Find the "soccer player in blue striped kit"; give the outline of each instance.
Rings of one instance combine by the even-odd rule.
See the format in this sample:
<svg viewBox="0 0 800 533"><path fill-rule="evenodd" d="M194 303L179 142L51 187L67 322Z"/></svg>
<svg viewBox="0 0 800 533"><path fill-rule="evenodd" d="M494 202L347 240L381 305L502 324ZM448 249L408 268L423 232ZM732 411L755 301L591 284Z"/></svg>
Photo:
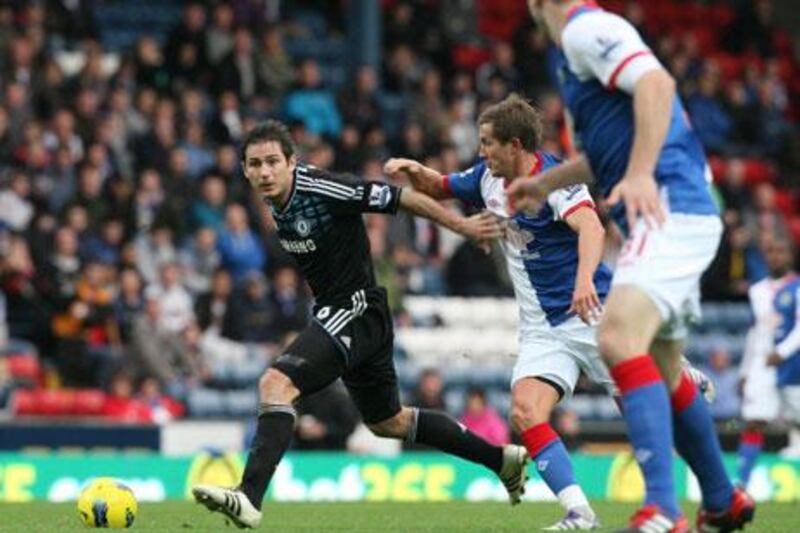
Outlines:
<svg viewBox="0 0 800 533"><path fill-rule="evenodd" d="M645 505L633 516L625 532L667 533L691 530L678 505L672 471L672 443L699 479L703 500L696 524L701 531L735 531L753 518L754 502L744 491L733 486L723 466L719 444L709 411L691 380L679 368L688 323L699 316L699 279L716 254L723 228L709 189L710 173L700 141L691 128L673 80L627 21L588 2L573 0L527 0L533 17L543 24L560 51L559 88L582 155L529 180L516 179L508 189L509 198L523 211L535 212L551 191L575 184L596 182L611 208L611 215L626 237L598 331L598 347L622 396L623 415L646 485Z"/></svg>

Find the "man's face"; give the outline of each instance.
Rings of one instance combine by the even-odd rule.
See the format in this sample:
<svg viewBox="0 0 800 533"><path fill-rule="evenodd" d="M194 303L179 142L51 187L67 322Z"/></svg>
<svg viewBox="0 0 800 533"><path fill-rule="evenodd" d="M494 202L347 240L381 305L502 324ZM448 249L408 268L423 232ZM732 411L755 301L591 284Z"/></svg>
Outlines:
<svg viewBox="0 0 800 533"><path fill-rule="evenodd" d="M791 246L787 241L780 239L774 239L765 246L766 261L772 277L778 277L783 276L791 270L793 266L793 256Z"/></svg>
<svg viewBox="0 0 800 533"><path fill-rule="evenodd" d="M287 160L278 141L264 141L250 144L246 151L244 164L244 173L251 186L260 194L272 200L279 200L284 196L291 186L291 177L296 165L296 158L293 156Z"/></svg>
<svg viewBox="0 0 800 533"><path fill-rule="evenodd" d="M480 125L480 153L485 159L490 170L494 176L510 179L514 178L514 171L515 149L513 139L511 142L503 143L494 136L492 123L484 123Z"/></svg>
<svg viewBox="0 0 800 533"><path fill-rule="evenodd" d="M542 5L544 4L543 0L527 0L527 4L531 15L534 20L539 21L543 19L543 10Z"/></svg>

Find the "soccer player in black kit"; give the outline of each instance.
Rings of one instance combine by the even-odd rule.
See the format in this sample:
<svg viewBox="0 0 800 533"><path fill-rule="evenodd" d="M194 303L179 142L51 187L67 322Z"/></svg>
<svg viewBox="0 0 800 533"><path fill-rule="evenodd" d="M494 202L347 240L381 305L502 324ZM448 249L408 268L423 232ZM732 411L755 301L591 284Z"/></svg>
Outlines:
<svg viewBox="0 0 800 533"><path fill-rule="evenodd" d="M261 504L269 482L292 437L296 414L293 403L301 397L319 390L341 377L369 429L376 435L424 444L490 468L498 475L508 491L511 504L520 502L529 459L524 447L510 445L502 447L490 445L444 413L401 406L393 359L393 326L385 289L376 285L362 212L393 214L400 208L427 218L481 243L502 236L502 229L492 216L483 214L465 218L438 205L434 200L414 191L379 182L366 182L298 164L289 132L281 122L268 121L254 128L247 136L242 147L242 163L247 180L269 205L282 246L296 259L316 298L311 323L261 377L257 432L250 449L242 481L236 489L202 485L193 486L194 498L211 510L225 514L239 527L257 527L261 521Z"/></svg>

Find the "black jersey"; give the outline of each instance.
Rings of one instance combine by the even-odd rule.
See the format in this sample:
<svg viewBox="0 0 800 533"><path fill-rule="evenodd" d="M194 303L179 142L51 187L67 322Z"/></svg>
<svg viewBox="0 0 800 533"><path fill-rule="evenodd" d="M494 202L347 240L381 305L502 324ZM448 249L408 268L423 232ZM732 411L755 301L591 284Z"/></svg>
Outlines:
<svg viewBox="0 0 800 533"><path fill-rule="evenodd" d="M286 205L281 210L267 202L276 221L278 234L282 247L294 257L312 290L318 305L350 303L352 294L361 289L368 289L376 286L368 239L361 214L367 212L395 214L398 208L401 189L385 183L360 181L348 176L336 175L314 167L297 165L294 172L292 190Z"/></svg>

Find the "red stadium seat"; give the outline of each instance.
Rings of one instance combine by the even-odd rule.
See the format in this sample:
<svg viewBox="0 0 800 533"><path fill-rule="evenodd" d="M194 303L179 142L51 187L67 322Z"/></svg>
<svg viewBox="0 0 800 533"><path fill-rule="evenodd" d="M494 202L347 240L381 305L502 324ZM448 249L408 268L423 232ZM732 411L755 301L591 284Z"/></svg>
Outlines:
<svg viewBox="0 0 800 533"><path fill-rule="evenodd" d="M34 356L24 355L13 355L6 358L6 362L8 370L12 378L34 384L39 384L41 375L41 367L38 358Z"/></svg>
<svg viewBox="0 0 800 533"><path fill-rule="evenodd" d="M106 395L102 390L96 389L77 389L74 395L74 414L82 416L98 416L102 415L106 399Z"/></svg>
<svg viewBox="0 0 800 533"><path fill-rule="evenodd" d="M724 176L726 170L727 164L726 160L720 156L710 155L708 158L709 165L711 169L715 184L716 183L720 183Z"/></svg>
<svg viewBox="0 0 800 533"><path fill-rule="evenodd" d="M795 244L800 245L800 216L793 216L787 220L788 229L792 237Z"/></svg>
<svg viewBox="0 0 800 533"><path fill-rule="evenodd" d="M40 414L52 416L66 416L71 415L74 411L74 400L75 398L74 391L70 389L37 389L36 394L37 409Z"/></svg>
<svg viewBox="0 0 800 533"><path fill-rule="evenodd" d="M796 211L795 207L796 201L795 196L792 191L785 189L777 189L775 195L775 206L787 217L793 216Z"/></svg>
<svg viewBox="0 0 800 533"><path fill-rule="evenodd" d="M491 54L487 49L469 45L456 45L452 51L452 60L454 64L461 69L473 72L479 67L491 59Z"/></svg>
<svg viewBox="0 0 800 533"><path fill-rule="evenodd" d="M745 179L748 184L752 185L764 182L773 182L775 178L775 170L772 165L764 161L756 159L749 159L745 161Z"/></svg>
<svg viewBox="0 0 800 533"><path fill-rule="evenodd" d="M17 416L38 414L37 407L36 396L35 391L28 389L16 389L13 394L11 401L12 412Z"/></svg>

